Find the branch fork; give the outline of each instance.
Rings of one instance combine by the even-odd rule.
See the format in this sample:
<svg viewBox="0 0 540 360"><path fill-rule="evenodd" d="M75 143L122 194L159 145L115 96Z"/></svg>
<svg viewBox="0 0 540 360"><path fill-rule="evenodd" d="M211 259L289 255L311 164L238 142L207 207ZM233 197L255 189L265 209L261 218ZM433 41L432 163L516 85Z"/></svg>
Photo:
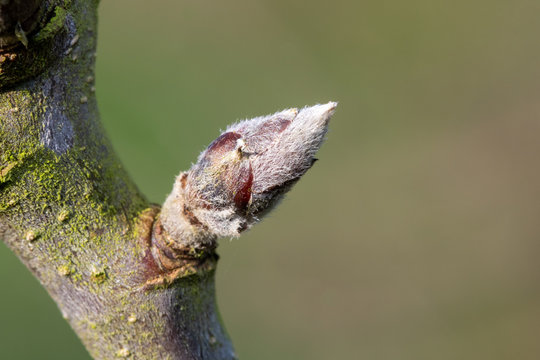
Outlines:
<svg viewBox="0 0 540 360"><path fill-rule="evenodd" d="M119 163L100 125L93 84L96 38L97 2L73 0L0 0L0 214L0 237L33 273L54 299L66 319L95 359L126 357L142 359L236 359L233 346L220 320L216 305L214 278L217 256L215 252L218 237L236 237L256 223L277 204L283 196L314 163L316 152L322 144L336 102L283 111L230 125L202 154L194 166L177 177L172 191L162 208L148 204Z"/></svg>

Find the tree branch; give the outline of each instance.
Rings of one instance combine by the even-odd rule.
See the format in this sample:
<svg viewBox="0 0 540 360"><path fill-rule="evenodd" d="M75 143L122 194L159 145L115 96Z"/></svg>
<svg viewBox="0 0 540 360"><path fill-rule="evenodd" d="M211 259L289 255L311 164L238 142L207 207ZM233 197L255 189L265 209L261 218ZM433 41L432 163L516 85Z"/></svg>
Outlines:
<svg viewBox="0 0 540 360"><path fill-rule="evenodd" d="M216 259L212 252L202 260L189 257L184 262L184 273L178 274L173 283L162 282L155 286L148 286L147 282L160 274L149 251L149 236L157 209L149 206L121 167L99 123L93 84L97 1L75 1L63 3L57 2L49 11L54 15L29 38L28 48L21 46L9 47L1 64L0 122L0 236L42 283L95 359L106 359L130 355L142 359L229 359L234 358L232 346L219 321L214 296L214 271ZM48 65L36 73L20 72L14 65L19 57L32 58ZM46 56L42 50L42 42L52 43Z"/></svg>
<svg viewBox="0 0 540 360"><path fill-rule="evenodd" d="M62 313L95 359L126 357L141 359L236 359L232 345L219 319L215 299L214 276L217 260L215 239L219 236L235 236L259 220L312 165L336 104L319 105L299 111L289 110L234 125L209 146L192 169L180 175L162 211L144 199L121 166L100 124L95 96L94 75L97 1L74 0L38 1L0 1L0 237L35 275L57 303Z"/></svg>

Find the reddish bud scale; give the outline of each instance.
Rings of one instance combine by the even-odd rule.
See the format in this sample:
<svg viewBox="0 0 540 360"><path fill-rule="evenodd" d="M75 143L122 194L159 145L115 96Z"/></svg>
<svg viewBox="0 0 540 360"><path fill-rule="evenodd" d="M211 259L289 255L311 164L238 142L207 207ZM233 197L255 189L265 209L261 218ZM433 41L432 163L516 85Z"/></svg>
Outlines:
<svg viewBox="0 0 540 360"><path fill-rule="evenodd" d="M246 210L250 202L252 194L253 174L251 164L247 164L250 166L240 173L238 178L235 184L232 185L236 187L234 198L235 205L238 209L242 211ZM246 161L249 163L249 160Z"/></svg>
<svg viewBox="0 0 540 360"><path fill-rule="evenodd" d="M204 154L203 160L222 157L228 152L236 149L238 140L243 136L235 132L227 132L222 134L209 145Z"/></svg>

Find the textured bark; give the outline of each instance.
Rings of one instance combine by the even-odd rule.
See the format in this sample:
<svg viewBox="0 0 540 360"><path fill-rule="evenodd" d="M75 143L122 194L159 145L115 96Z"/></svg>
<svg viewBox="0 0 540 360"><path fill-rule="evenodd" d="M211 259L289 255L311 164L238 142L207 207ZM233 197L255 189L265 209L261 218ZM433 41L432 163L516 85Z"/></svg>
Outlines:
<svg viewBox="0 0 540 360"><path fill-rule="evenodd" d="M235 359L231 342L220 322L215 299L214 274L217 257L212 249L177 249L171 266L163 268L151 253L152 244L166 244L159 227L159 208L148 203L133 184L116 158L99 122L93 83L96 37L96 1L0 1L0 237L35 275L57 303L63 314L95 359L126 357L137 359ZM8 12L4 6L16 3ZM26 9L19 19L20 9Z"/></svg>

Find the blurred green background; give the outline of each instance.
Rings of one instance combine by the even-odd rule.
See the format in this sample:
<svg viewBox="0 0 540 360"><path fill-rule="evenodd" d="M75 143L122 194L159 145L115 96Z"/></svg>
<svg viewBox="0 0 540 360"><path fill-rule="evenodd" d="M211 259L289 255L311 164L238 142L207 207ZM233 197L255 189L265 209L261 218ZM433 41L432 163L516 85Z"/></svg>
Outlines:
<svg viewBox="0 0 540 360"><path fill-rule="evenodd" d="M241 359L540 359L540 161L540 3L536 0L301 1L297 0L181 1L103 0L100 6L97 91L103 122L122 160L144 193L154 202L163 202L178 171L188 168L199 152L230 122L287 108L335 100L340 102L318 162L269 218L238 240L221 240L217 281L218 301L223 318ZM0 358L5 359L89 359L85 351L46 294L12 254L0 244Z"/></svg>

